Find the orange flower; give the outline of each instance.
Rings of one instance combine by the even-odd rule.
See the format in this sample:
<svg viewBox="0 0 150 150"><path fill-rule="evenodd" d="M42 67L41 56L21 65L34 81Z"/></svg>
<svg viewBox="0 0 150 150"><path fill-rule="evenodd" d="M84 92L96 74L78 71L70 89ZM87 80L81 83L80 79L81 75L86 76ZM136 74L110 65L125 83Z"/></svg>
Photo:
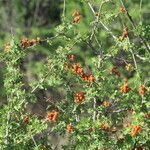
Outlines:
<svg viewBox="0 0 150 150"><path fill-rule="evenodd" d="M83 68L78 68L76 72L77 74L82 76L83 74Z"/></svg>
<svg viewBox="0 0 150 150"><path fill-rule="evenodd" d="M75 10L72 14L73 18L74 16L73 23L77 24L80 23L81 17L81 16L77 10Z"/></svg>
<svg viewBox="0 0 150 150"><path fill-rule="evenodd" d="M131 131L131 136L134 137L138 135L141 131L142 130L141 126L137 125L138 126L134 126Z"/></svg>
<svg viewBox="0 0 150 150"><path fill-rule="evenodd" d="M73 72L76 73L79 67L79 65L80 64L76 63L74 64L73 65Z"/></svg>
<svg viewBox="0 0 150 150"><path fill-rule="evenodd" d="M134 70L134 68L132 64L128 64L125 66L126 70L130 72Z"/></svg>
<svg viewBox="0 0 150 150"><path fill-rule="evenodd" d="M80 23L81 18L80 14L79 16L77 16L73 19L73 23L78 24Z"/></svg>
<svg viewBox="0 0 150 150"><path fill-rule="evenodd" d="M72 71L77 70L79 68L79 64L77 63L76 62L73 66L73 68L74 70Z"/></svg>
<svg viewBox="0 0 150 150"><path fill-rule="evenodd" d="M79 75L83 80L90 82L94 82L95 79L93 75L89 75L85 74L82 67L80 67L78 63L75 63L73 66L73 71L74 73Z"/></svg>
<svg viewBox="0 0 150 150"><path fill-rule="evenodd" d="M120 7L119 12L125 12L127 10L125 8L121 8Z"/></svg>
<svg viewBox="0 0 150 150"><path fill-rule="evenodd" d="M73 65L73 71L74 73L79 75L82 76L83 74L83 68L79 67L79 63L78 65L77 63Z"/></svg>
<svg viewBox="0 0 150 150"><path fill-rule="evenodd" d="M90 82L94 82L95 79L93 75L91 75L83 74L82 77L83 80Z"/></svg>
<svg viewBox="0 0 150 150"><path fill-rule="evenodd" d="M68 64L66 64L64 68L67 72L70 68Z"/></svg>
<svg viewBox="0 0 150 150"><path fill-rule="evenodd" d="M25 48L31 46L30 41L26 38L27 39L22 39L20 43L21 43L21 47Z"/></svg>
<svg viewBox="0 0 150 150"><path fill-rule="evenodd" d="M68 125L67 126L66 131L70 133L74 131L74 129L72 125L70 124Z"/></svg>
<svg viewBox="0 0 150 150"><path fill-rule="evenodd" d="M76 93L74 97L74 101L79 104L83 102L85 99L85 92L78 92L80 93Z"/></svg>
<svg viewBox="0 0 150 150"><path fill-rule="evenodd" d="M106 107L110 107L112 104L110 102L106 101L105 100L102 104L102 106Z"/></svg>
<svg viewBox="0 0 150 150"><path fill-rule="evenodd" d="M109 131L110 127L108 124L109 123L102 123L100 126L101 129L105 131Z"/></svg>
<svg viewBox="0 0 150 150"><path fill-rule="evenodd" d="M88 80L90 82L94 82L95 79L93 75L89 75Z"/></svg>
<svg viewBox="0 0 150 150"><path fill-rule="evenodd" d="M74 61L75 57L72 53L70 56L69 54L69 59L70 61Z"/></svg>
<svg viewBox="0 0 150 150"><path fill-rule="evenodd" d="M74 10L74 12L72 14L73 17L79 16L80 15L78 11L76 10Z"/></svg>
<svg viewBox="0 0 150 150"><path fill-rule="evenodd" d="M21 47L26 48L32 46L36 44L39 44L41 41L37 39L38 40L32 39L33 40L29 40L26 38L24 39L23 39L20 41Z"/></svg>
<svg viewBox="0 0 150 150"><path fill-rule="evenodd" d="M83 73L82 78L84 81L88 81L88 75L84 74Z"/></svg>
<svg viewBox="0 0 150 150"><path fill-rule="evenodd" d="M141 96L145 95L146 91L147 93L147 88L146 90L145 86L141 85L139 88L139 93Z"/></svg>
<svg viewBox="0 0 150 150"><path fill-rule="evenodd" d="M125 94L129 92L131 90L128 85L127 81L125 81L125 82L121 87L120 89L123 94Z"/></svg>
<svg viewBox="0 0 150 150"><path fill-rule="evenodd" d="M52 112L48 112L47 115L47 120L50 122L55 122L58 117L58 113L59 114L57 111L53 110Z"/></svg>
<svg viewBox="0 0 150 150"><path fill-rule="evenodd" d="M128 28L127 27L123 29L122 39L123 37L123 39L128 37Z"/></svg>
<svg viewBox="0 0 150 150"><path fill-rule="evenodd" d="M117 68L115 65L112 69L111 67L110 74L115 75L119 77L120 77L120 73Z"/></svg>
<svg viewBox="0 0 150 150"><path fill-rule="evenodd" d="M150 113L149 113L145 115L145 118L150 119Z"/></svg>
<svg viewBox="0 0 150 150"><path fill-rule="evenodd" d="M28 124L29 122L29 117L28 116L24 116L23 118L23 122L24 124Z"/></svg>

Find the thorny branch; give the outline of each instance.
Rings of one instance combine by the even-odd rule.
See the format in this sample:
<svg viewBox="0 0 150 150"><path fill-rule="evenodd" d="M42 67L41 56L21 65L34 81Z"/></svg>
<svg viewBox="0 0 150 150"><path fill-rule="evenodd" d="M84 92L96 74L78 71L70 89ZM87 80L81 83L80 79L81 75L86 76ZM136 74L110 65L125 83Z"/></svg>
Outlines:
<svg viewBox="0 0 150 150"><path fill-rule="evenodd" d="M99 21L100 23L108 33L112 36L115 41L117 38L112 32L113 31L109 30L109 29L100 19ZM94 15L96 14L96 13L92 6L90 2L88 2L88 4L90 8Z"/></svg>
<svg viewBox="0 0 150 150"><path fill-rule="evenodd" d="M136 26L134 20L133 20L131 15L129 13L123 1L121 0L120 1L121 3L124 8L125 8L126 14L130 22L134 29L136 29ZM146 48L148 52L149 54L150 52L150 47L148 43L144 40L142 36L138 35L142 42Z"/></svg>

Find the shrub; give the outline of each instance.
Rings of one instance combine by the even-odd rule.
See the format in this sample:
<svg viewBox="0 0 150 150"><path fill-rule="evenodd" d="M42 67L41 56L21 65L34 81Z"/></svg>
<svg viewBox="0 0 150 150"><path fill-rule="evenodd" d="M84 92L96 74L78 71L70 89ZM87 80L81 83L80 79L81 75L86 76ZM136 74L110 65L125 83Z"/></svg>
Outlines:
<svg viewBox="0 0 150 150"><path fill-rule="evenodd" d="M148 101L150 96L149 91L150 80L149 79L149 69L150 47L148 41L147 35L149 36L147 32L148 25L142 25L142 22L136 23L129 10L122 0L113 2L111 0L95 1L84 0L76 2L83 6L79 9L74 9L71 13L67 6L68 3L64 1L62 19L62 23L55 28L55 36L44 39L39 38L35 39L22 39L18 42L14 36L9 43L4 46L4 50L1 54L1 59L4 64L4 88L7 99L7 104L3 105L0 110L0 143L1 149L52 149L52 143L48 140L48 136L53 133L60 135L65 135L68 139L68 143L63 145L61 149L74 150L118 149L148 149L150 146L150 128L150 111L149 113L150 102ZM45 46L46 44L50 52L48 56L44 57L34 70L32 67L30 74L36 75L36 79L26 82L28 74L24 70L23 63L28 55L32 52L36 53L36 47ZM50 97L40 99L46 106L42 116L30 113L28 109L30 103L37 103L38 100L37 93L41 91L50 92ZM54 99L54 93L49 90L52 89L58 92L58 98ZM81 8L85 8L85 12L90 11L90 16L80 10Z"/></svg>

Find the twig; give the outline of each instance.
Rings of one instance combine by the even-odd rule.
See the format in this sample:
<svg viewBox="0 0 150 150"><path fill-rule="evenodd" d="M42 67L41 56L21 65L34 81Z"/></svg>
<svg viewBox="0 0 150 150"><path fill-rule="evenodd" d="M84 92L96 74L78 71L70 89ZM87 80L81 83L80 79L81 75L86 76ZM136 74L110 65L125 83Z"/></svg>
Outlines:
<svg viewBox="0 0 150 150"><path fill-rule="evenodd" d="M65 18L66 5L66 0L64 0L63 7L63 17Z"/></svg>
<svg viewBox="0 0 150 150"><path fill-rule="evenodd" d="M118 38L111 32L113 31L109 30L109 29L101 20L99 21L100 23L109 34L116 40ZM88 4L90 8L94 15L96 14L96 13L92 6L90 2L88 2Z"/></svg>
<svg viewBox="0 0 150 150"><path fill-rule="evenodd" d="M146 61L146 58L144 57L139 56L141 55L135 54L135 56L139 58L141 60ZM150 61L149 60L149 62L150 62Z"/></svg>
<svg viewBox="0 0 150 150"><path fill-rule="evenodd" d="M138 68L137 62L136 61L135 56L132 49L129 50L132 56L133 60L136 70L137 73L140 79L140 74ZM129 45L130 44L130 40L128 36L127 38L128 38Z"/></svg>
<svg viewBox="0 0 150 150"><path fill-rule="evenodd" d="M76 115L76 122L79 122L80 120L79 115Z"/></svg>
<svg viewBox="0 0 150 150"><path fill-rule="evenodd" d="M52 66L48 73L44 76L46 77L42 77L44 78L33 88L35 89L32 89L31 93L33 93L40 85L40 84L44 82L45 79L46 81L47 76L50 74L53 67L54 66Z"/></svg>
<svg viewBox="0 0 150 150"><path fill-rule="evenodd" d="M35 146L38 147L36 142L33 136L32 135L32 140Z"/></svg>
<svg viewBox="0 0 150 150"><path fill-rule="evenodd" d="M124 8L125 8L126 14L130 22L134 29L136 29L136 27L135 23L132 18L127 9L122 0L120 0L121 3ZM150 52L150 47L148 43L144 40L142 36L138 35L142 42L146 48L148 52L149 54Z"/></svg>
<svg viewBox="0 0 150 150"><path fill-rule="evenodd" d="M94 98L93 103L93 107L94 111L93 116L93 123L96 119L96 109L95 111L96 105L96 98Z"/></svg>
<svg viewBox="0 0 150 150"><path fill-rule="evenodd" d="M95 33L95 31L98 25L100 14L101 9L103 4L105 3L103 2L102 2L99 7L98 15L96 17L96 23L94 25L93 32L90 38L90 41ZM92 7L90 7L94 13L95 13L94 10ZM97 14L95 14L95 15L96 15Z"/></svg>
<svg viewBox="0 0 150 150"><path fill-rule="evenodd" d="M10 112L8 112L7 115L6 129L5 140L5 144L8 145L8 141L9 129L10 116ZM10 97L7 96L8 103L9 102L10 102L12 95L12 93Z"/></svg>
<svg viewBox="0 0 150 150"><path fill-rule="evenodd" d="M137 142L136 140L133 146L133 149L131 150L135 150L137 143Z"/></svg>
<svg viewBox="0 0 150 150"><path fill-rule="evenodd" d="M6 133L5 138L6 138L5 142L6 146L8 144L8 140L9 130L9 124L10 116L10 112L7 113L7 118L6 129Z"/></svg>
<svg viewBox="0 0 150 150"><path fill-rule="evenodd" d="M33 19L33 23L34 25L38 16L37 13L38 15L38 10L40 5L40 1L37 1L34 13L33 17L34 15Z"/></svg>
<svg viewBox="0 0 150 150"><path fill-rule="evenodd" d="M134 63L136 69L138 69L137 63L133 52L130 48L130 52L131 52Z"/></svg>
<svg viewBox="0 0 150 150"><path fill-rule="evenodd" d="M142 4L143 0L140 0L140 21L142 25L142 17L141 13L142 9Z"/></svg>
<svg viewBox="0 0 150 150"><path fill-rule="evenodd" d="M118 113L129 110L127 109L120 109L118 110L114 110L113 113Z"/></svg>

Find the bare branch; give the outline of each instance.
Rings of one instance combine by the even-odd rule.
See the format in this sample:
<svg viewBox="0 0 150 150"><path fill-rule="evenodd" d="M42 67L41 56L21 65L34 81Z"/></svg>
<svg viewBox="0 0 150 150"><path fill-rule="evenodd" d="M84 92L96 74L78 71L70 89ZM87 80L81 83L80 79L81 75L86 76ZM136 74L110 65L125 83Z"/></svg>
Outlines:
<svg viewBox="0 0 150 150"><path fill-rule="evenodd" d="M111 32L113 31L109 30L109 29L101 20L99 21L100 23L103 27L113 38L114 39L116 40L118 38ZM88 4L90 8L94 15L96 14L96 13L92 6L90 2L88 2Z"/></svg>

